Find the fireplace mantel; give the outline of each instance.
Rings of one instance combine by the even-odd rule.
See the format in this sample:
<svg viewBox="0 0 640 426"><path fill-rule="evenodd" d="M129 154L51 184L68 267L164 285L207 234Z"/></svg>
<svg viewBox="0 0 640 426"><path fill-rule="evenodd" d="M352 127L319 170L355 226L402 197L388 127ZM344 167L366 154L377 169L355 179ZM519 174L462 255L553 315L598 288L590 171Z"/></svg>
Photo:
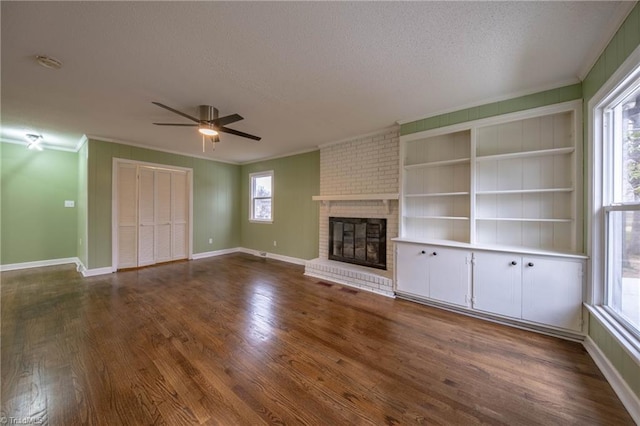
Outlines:
<svg viewBox="0 0 640 426"><path fill-rule="evenodd" d="M322 195L312 196L313 201L321 201L324 205L328 205L330 211L332 202L349 201L381 201L386 207L388 214L389 212L389 200L399 200L399 193L378 193L376 194L350 194Z"/></svg>

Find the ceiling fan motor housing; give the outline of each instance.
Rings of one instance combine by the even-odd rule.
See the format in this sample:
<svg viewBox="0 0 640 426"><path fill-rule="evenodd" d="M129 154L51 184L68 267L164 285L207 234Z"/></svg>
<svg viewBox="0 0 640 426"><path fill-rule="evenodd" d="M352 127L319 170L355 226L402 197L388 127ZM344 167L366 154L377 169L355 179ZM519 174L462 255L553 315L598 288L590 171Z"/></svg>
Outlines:
<svg viewBox="0 0 640 426"><path fill-rule="evenodd" d="M217 109L209 105L200 105L198 108L199 113L199 117L201 121L210 121L218 118L219 117L219 113Z"/></svg>

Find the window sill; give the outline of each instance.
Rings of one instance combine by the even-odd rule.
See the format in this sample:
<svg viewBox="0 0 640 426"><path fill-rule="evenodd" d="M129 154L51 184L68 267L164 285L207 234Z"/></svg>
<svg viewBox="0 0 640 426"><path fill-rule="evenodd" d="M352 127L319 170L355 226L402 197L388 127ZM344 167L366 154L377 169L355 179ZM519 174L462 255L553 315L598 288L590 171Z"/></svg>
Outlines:
<svg viewBox="0 0 640 426"><path fill-rule="evenodd" d="M594 316L613 337L636 363L640 366L640 340L630 332L623 326L610 314L601 306L585 304L590 314Z"/></svg>
<svg viewBox="0 0 640 426"><path fill-rule="evenodd" d="M249 219L250 224L251 223L264 224L273 224L273 220L263 220Z"/></svg>

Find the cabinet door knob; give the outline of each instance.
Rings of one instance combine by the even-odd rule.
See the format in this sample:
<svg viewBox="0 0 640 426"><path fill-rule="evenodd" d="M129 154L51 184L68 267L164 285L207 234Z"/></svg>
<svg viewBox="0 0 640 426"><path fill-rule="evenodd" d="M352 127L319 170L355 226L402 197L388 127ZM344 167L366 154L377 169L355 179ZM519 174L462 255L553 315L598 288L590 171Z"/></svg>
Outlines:
<svg viewBox="0 0 640 426"><path fill-rule="evenodd" d="M527 266L532 267L534 266L534 263L530 262L527 264Z"/></svg>
<svg viewBox="0 0 640 426"><path fill-rule="evenodd" d="M516 261L512 261L510 264L514 266L518 264L517 263Z"/></svg>
<svg viewBox="0 0 640 426"><path fill-rule="evenodd" d="M437 252L433 252L432 254L433 256L437 256Z"/></svg>
<svg viewBox="0 0 640 426"><path fill-rule="evenodd" d="M425 254L426 253L423 249L421 252L421 254Z"/></svg>

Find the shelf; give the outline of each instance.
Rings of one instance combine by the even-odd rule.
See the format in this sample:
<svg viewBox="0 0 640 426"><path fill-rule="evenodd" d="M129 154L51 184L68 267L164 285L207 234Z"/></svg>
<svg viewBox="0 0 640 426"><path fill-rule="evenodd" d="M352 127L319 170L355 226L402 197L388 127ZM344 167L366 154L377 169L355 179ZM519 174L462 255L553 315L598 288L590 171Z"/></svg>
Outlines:
<svg viewBox="0 0 640 426"><path fill-rule="evenodd" d="M575 188L569 187L565 188L558 188L536 189L510 190L496 190L476 191L476 195L491 195L514 194L525 194L548 193L566 193L573 192Z"/></svg>
<svg viewBox="0 0 640 426"><path fill-rule="evenodd" d="M484 156L476 156L476 162L501 160L526 158L548 156L570 154L574 152L576 148L570 147L566 148L559 148L543 150L520 152L501 154L492 155Z"/></svg>
<svg viewBox="0 0 640 426"><path fill-rule="evenodd" d="M451 216L404 216L405 219L428 219L447 220L469 220L469 217Z"/></svg>
<svg viewBox="0 0 640 426"><path fill-rule="evenodd" d="M348 194L322 195L312 196L312 200L319 201L324 205L328 205L330 212L331 210L331 202L350 201L381 201L386 208L388 215L390 212L390 207L389 200L399 200L399 193L376 193L374 194Z"/></svg>
<svg viewBox="0 0 640 426"><path fill-rule="evenodd" d="M413 194L405 194L404 196L408 198L434 197L451 196L457 196L470 195L470 192L444 192L442 193L435 193Z"/></svg>
<svg viewBox="0 0 640 426"><path fill-rule="evenodd" d="M569 223L573 222L573 219L560 219L538 218L476 218L476 220L481 221L503 221L526 222L540 222L561 223Z"/></svg>
<svg viewBox="0 0 640 426"><path fill-rule="evenodd" d="M322 195L312 196L312 200L317 201L368 201L375 200L373 201L382 200L380 201L389 200L399 200L399 193L379 193L377 194L352 194L344 195L340 194L334 195Z"/></svg>
<svg viewBox="0 0 640 426"><path fill-rule="evenodd" d="M407 165L404 166L405 170L409 170L422 168L437 167L455 165L461 164L470 163L470 158L459 158L461 159L456 159L440 161L431 162L415 164Z"/></svg>
<svg viewBox="0 0 640 426"><path fill-rule="evenodd" d="M419 244L436 245L445 247L449 247L496 252L503 252L518 253L526 255L542 255L555 257L581 259L589 259L586 255L581 253L539 249L516 246L490 244L472 243L450 240L423 238L400 237L390 238L394 243L406 243Z"/></svg>

